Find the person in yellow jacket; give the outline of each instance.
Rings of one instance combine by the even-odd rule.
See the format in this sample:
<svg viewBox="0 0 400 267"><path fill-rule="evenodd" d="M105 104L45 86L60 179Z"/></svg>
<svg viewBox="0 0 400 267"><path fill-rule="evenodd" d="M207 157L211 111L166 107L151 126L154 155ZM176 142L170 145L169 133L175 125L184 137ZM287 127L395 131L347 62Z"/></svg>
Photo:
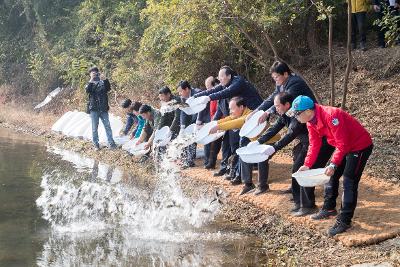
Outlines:
<svg viewBox="0 0 400 267"><path fill-rule="evenodd" d="M368 8L369 4L368 4L367 0L351 0L352 23L352 34L351 38L352 44L352 49L357 49L357 31L358 31L360 38L360 48L362 51L366 51L366 23L367 23L366 19L366 15Z"/></svg>
<svg viewBox="0 0 400 267"><path fill-rule="evenodd" d="M217 121L217 125L210 130L210 134L216 133L217 131L221 130L225 131L230 130L238 130L244 125L247 115L253 112L245 104L243 97L233 97L229 103L230 114L231 115ZM236 175L231 181L232 185L236 185L241 183L240 169L238 171L239 175ZM280 135L278 134L266 142L269 144L276 142L280 139ZM239 158L237 155L235 149L234 154L234 164L237 164L239 169L239 165L243 163L241 161L239 164ZM265 174L259 172L259 181L262 181ZM264 165L268 166L268 161L262 162L260 167L264 167ZM250 140L253 141L257 140L258 136ZM248 145L247 143L243 143L242 146ZM265 131L268 127L266 125Z"/></svg>

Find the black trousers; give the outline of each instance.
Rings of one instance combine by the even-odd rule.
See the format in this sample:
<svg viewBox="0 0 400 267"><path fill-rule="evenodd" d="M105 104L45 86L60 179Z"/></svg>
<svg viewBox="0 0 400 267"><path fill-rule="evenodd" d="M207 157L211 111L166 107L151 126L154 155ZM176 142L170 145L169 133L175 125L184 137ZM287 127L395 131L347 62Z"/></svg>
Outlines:
<svg viewBox="0 0 400 267"><path fill-rule="evenodd" d="M234 170L235 176L240 176L239 160L239 156L236 154L236 150L240 147L240 141L239 130L229 130L229 140L231 155L231 162L230 167L233 172Z"/></svg>
<svg viewBox="0 0 400 267"><path fill-rule="evenodd" d="M315 187L303 187L298 184L296 179L292 177L292 193L295 204L301 207L306 208L311 208L315 206ZM303 165L307 154L308 147L308 143L299 143L294 147L292 151L293 159L292 173L297 172L299 168ZM329 160L335 148L327 143L326 138L323 138L323 142L316 161L312 167L312 169L317 168L321 168L325 167Z"/></svg>
<svg viewBox="0 0 400 267"><path fill-rule="evenodd" d="M374 146L372 145L362 150L355 152L351 152L346 155L342 162L338 167L333 176L331 176L330 181L325 185L324 204L324 209L331 210L336 208L336 200L338 196L339 182L340 177L343 175L343 194L340 213L338 219L347 224L350 224L354 214L355 209L357 205L358 191L358 187L361 176L369 157L371 154Z"/></svg>
<svg viewBox="0 0 400 267"><path fill-rule="evenodd" d="M259 188L265 189L268 188L269 167L269 159L272 157L269 157L268 160L258 163L258 174ZM248 163L246 163L241 160L240 161L241 176L243 183L248 184L252 184L252 173L254 164Z"/></svg>
<svg viewBox="0 0 400 267"><path fill-rule="evenodd" d="M204 160L204 166L206 166L210 163L212 162L211 159L211 147L213 143L214 142L204 145L204 155L205 153Z"/></svg>
<svg viewBox="0 0 400 267"><path fill-rule="evenodd" d="M352 26L351 39L353 44L356 44L357 42L357 31L359 34L360 38L360 42L365 44L366 40L366 12L360 12L356 13L352 13Z"/></svg>
<svg viewBox="0 0 400 267"><path fill-rule="evenodd" d="M231 147L229 141L229 131L227 131L223 137L211 143L210 152L210 157L209 162L213 163L214 161L215 163L218 155L222 148L222 159L220 165L220 169L225 170L228 168L228 162L229 158L231 155Z"/></svg>

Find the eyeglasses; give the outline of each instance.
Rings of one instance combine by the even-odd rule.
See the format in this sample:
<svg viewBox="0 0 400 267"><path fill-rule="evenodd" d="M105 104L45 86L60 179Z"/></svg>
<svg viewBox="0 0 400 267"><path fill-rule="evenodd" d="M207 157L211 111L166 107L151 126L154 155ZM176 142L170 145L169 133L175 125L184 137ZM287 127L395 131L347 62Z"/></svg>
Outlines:
<svg viewBox="0 0 400 267"><path fill-rule="evenodd" d="M290 111L286 112L286 115L290 117L294 117L297 118L301 115L300 114L304 112L305 110L298 111L288 110Z"/></svg>
<svg viewBox="0 0 400 267"><path fill-rule="evenodd" d="M305 110L301 111L295 111L294 113L294 117L297 118L301 115L300 114L304 112Z"/></svg>

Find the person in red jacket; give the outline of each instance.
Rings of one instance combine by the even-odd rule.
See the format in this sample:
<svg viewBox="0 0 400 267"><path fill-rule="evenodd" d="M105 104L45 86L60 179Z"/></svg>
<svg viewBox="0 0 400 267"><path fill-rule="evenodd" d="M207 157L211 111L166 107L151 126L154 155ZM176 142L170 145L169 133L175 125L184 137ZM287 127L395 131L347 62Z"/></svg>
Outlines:
<svg viewBox="0 0 400 267"><path fill-rule="evenodd" d="M328 218L337 214L336 207L336 200L338 196L339 179L343 174L343 194L340 213L337 217L335 223L328 231L328 235L331 236L344 232L350 227L352 218L357 204L358 186L362 173L373 148L372 140L369 133L356 119L346 112L338 108L315 104L308 96L299 96L294 100L291 111L300 123L307 123L307 128L309 132L309 146L306 158L304 164L298 171L304 171L310 169L316 160L322 143L322 138L326 137L329 144L335 147L329 165L326 167L325 174L331 177L329 182L325 185L324 204L322 208L318 213L311 216L312 219L318 220Z"/></svg>

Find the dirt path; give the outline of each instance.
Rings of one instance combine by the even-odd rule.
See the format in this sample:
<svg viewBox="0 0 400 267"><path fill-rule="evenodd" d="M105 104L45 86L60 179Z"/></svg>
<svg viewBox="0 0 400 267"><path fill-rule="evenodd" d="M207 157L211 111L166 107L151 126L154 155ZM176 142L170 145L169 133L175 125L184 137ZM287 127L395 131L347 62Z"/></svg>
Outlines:
<svg viewBox="0 0 400 267"><path fill-rule="evenodd" d="M370 245L400 235L400 186L364 175L361 180L359 190L359 203L355 213L353 226L348 232L339 235L335 238L347 246ZM257 207L266 211L278 214L283 218L293 223L303 225L325 234L327 229L333 224L334 219L322 221L314 221L307 217L298 218L291 216L289 211L292 207L292 203L289 199L290 195L279 194L279 191L288 188L292 160L286 155L279 154L270 160L270 179L269 177L271 191L265 194L258 196L251 194L239 196L242 186L231 186L227 180L213 177L211 172L198 167L183 171L185 174L210 183L221 186L230 193L231 197L235 198L251 203ZM318 187L316 191L317 201L317 205L321 206L323 202L323 187ZM254 171L253 181L257 181L257 175ZM338 199L338 207L340 207L340 196Z"/></svg>

